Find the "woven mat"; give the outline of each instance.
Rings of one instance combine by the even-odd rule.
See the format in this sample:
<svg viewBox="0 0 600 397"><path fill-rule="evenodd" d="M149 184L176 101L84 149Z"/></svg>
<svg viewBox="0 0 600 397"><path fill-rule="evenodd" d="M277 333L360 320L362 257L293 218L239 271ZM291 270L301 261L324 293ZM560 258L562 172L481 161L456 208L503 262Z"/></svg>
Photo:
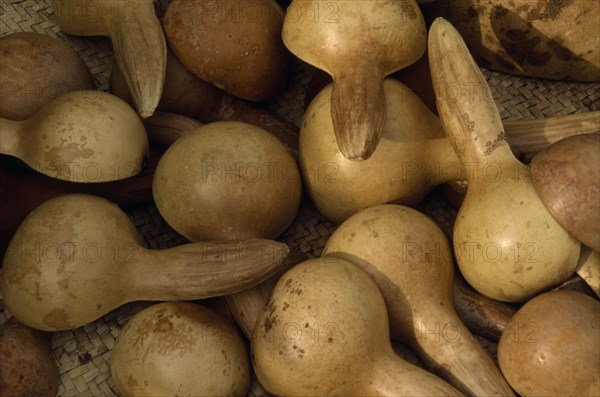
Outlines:
<svg viewBox="0 0 600 397"><path fill-rule="evenodd" d="M147 302L136 302L121 307L93 323L71 331L52 333L52 350L58 366L60 377L59 396L114 396L119 394L110 376L109 363L111 349L120 330L133 314L153 303ZM600 84L575 84L523 78L516 78L493 72L484 71L503 119L529 119L555 115L600 110ZM59 38L69 43L85 62L93 74L97 89L107 91L114 59L110 39L103 37L75 37L63 33L55 22L52 9L47 0L1 0L0 5L0 36L19 31L33 31ZM281 237L291 248L300 250L310 257L319 256L335 225L322 217L308 201L304 200L295 221ZM185 239L168 226L153 204L127 211L148 248L166 248L185 243ZM311 76L311 68L297 60L293 78L286 92L265 105L270 110L298 126L302 120L304 93ZM434 192L417 208L437 222L450 237L456 212ZM251 387L249 396L267 395L256 380ZM11 317L0 299L0 325ZM481 343L493 356L496 352L496 345L481 338ZM155 1L157 12L160 16L168 5L168 0Z"/></svg>

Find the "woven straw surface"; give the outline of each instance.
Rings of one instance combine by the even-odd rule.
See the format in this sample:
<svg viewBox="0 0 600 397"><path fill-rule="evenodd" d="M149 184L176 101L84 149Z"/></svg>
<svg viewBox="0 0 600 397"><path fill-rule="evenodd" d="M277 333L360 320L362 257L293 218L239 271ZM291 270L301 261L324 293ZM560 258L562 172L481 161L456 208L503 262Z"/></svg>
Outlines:
<svg viewBox="0 0 600 397"><path fill-rule="evenodd" d="M110 375L109 364L111 349L120 330L132 315L152 303L138 302L123 306L91 324L71 331L57 332L52 335L52 350L58 366L60 377L59 396L112 396L118 394ZM485 71L488 82L497 101L502 117L506 119L528 119L556 115L600 110L600 85L566 83L513 77ZM97 90L109 90L110 73L114 60L110 39L103 37L75 37L63 33L57 25L49 2L45 0L1 0L0 5L0 36L19 31L33 31L59 38L69 43L85 62L93 74ZM318 256L336 226L318 214L309 202L305 200L293 224L280 238L291 247L304 252L310 257ZM153 248L168 248L187 241L170 228L162 218L153 204L127 211L142 237L146 245ZM267 108L299 126L302 118L304 93L311 76L311 69L299 61L295 64L296 72L288 89L284 94L266 104ZM456 213L451 207L434 193L419 206L420 210L434 219L449 236ZM267 395L256 380L251 387L249 396ZM10 316L0 299L0 324L5 322ZM168 0L156 1L157 14L162 14L168 5ZM482 339L481 343L490 353L495 354L496 345Z"/></svg>

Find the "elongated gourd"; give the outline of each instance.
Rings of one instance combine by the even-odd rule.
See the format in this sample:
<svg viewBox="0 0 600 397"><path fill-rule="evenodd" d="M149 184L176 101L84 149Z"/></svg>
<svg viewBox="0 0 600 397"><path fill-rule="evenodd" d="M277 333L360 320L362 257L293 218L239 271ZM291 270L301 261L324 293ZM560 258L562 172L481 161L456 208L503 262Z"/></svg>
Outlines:
<svg viewBox="0 0 600 397"><path fill-rule="evenodd" d="M429 56L440 119L445 131L461 162L483 172L473 172L469 179L469 188L458 214L453 233L454 249L461 272L467 281L482 294L500 301L522 301L567 279L575 271L581 245L563 229L548 211L533 187L529 168L517 160L512 153L491 93L484 77L472 58L464 42L454 27L442 18L438 18L431 26L429 37ZM454 99L442 94L443 89L458 81L470 81L477 87L472 96L464 95Z"/></svg>
<svg viewBox="0 0 600 397"><path fill-rule="evenodd" d="M250 384L250 363L248 351L238 331L232 322L206 307L188 302L163 302L144 309L131 318L119 334L111 353L110 367L112 378L124 397L165 396L225 396L240 397L245 396Z"/></svg>
<svg viewBox="0 0 600 397"><path fill-rule="evenodd" d="M349 160L343 156L336 142L333 123L330 115L332 86L326 86L313 100L307 110L300 130L299 147L299 161L306 188L311 199L320 213L336 223L340 223L361 209L389 202L411 206L418 204L434 187L449 181L468 179L472 172L484 172L469 165L463 167L445 135L440 121L410 89L394 79L387 79L383 82L386 104L386 118L381 141L377 149L369 159L359 162ZM538 151L566 136L598 130L600 126L600 112L591 112L587 115L569 116L526 122L507 122L507 137L515 153L520 155Z"/></svg>
<svg viewBox="0 0 600 397"><path fill-rule="evenodd" d="M107 36L111 38L116 60L123 72L135 102L138 113L143 117L151 116L156 108L162 92L164 82L166 66L166 42L161 25L155 14L153 0L138 0L134 1L122 0L52 0L51 4L59 26L65 33L81 36Z"/></svg>
<svg viewBox="0 0 600 397"><path fill-rule="evenodd" d="M429 370L446 380L467 395L476 396L509 396L514 394L498 368L472 335L456 313L452 300L453 264L450 246L442 230L430 219L416 210L403 206L388 204L368 208L355 214L338 227L329 239L323 252L322 261L331 256L347 260L360 267L372 277L382 292L388 311L392 338L406 343L414 349Z"/></svg>
<svg viewBox="0 0 600 397"><path fill-rule="evenodd" d="M537 295L520 308L508 324L498 344L498 358L500 367L513 388L522 396L597 396L600 391L600 329L600 302L596 299L574 291L553 291Z"/></svg>
<svg viewBox="0 0 600 397"><path fill-rule="evenodd" d="M24 121L13 121L0 118L0 153L16 156L37 171L52 177L73 182L94 183L124 179L140 173L148 150L148 138L142 123L133 109L126 103L113 95L99 91L86 90L67 93L55 99L46 105L32 117Z"/></svg>
<svg viewBox="0 0 600 397"><path fill-rule="evenodd" d="M333 2L295 0L288 7L283 25L282 38L288 49L302 60L330 74L333 78L333 87L331 95L331 116L339 151L350 160L366 160L374 153L383 133L386 115L386 101L382 82L385 76L418 60L425 53L426 39L426 30L421 13L415 0L399 1L367 1L345 0Z"/></svg>
<svg viewBox="0 0 600 397"><path fill-rule="evenodd" d="M384 300L377 286L368 274L350 262L337 258L313 259L300 263L284 274L278 282L264 311L257 323L252 341L252 355L255 372L259 380L266 390L277 395L302 396L328 396L333 395L356 396L458 396L462 394L439 378L403 360L394 353L389 338L388 319Z"/></svg>
<svg viewBox="0 0 600 397"><path fill-rule="evenodd" d="M191 300L232 293L260 282L276 271L289 251L285 244L267 240L231 240L220 242L192 243L162 250L149 250L143 246L133 224L124 212L107 200L92 195L72 194L50 199L38 207L24 220L11 241L3 262L1 285L6 306L19 321L36 329L52 331L70 329L89 323L127 302L135 300Z"/></svg>

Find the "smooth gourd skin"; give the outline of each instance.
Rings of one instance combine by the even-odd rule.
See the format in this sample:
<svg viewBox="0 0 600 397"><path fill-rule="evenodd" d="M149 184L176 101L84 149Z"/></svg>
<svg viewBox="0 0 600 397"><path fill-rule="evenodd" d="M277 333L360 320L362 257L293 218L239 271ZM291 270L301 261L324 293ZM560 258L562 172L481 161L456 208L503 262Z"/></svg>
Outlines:
<svg viewBox="0 0 600 397"><path fill-rule="evenodd" d="M330 257L304 261L285 273L277 283L269 301L257 322L252 340L252 358L256 375L266 390L277 395L311 396L352 395L358 396L441 395L462 396L458 391L435 376L401 359L394 353L389 338L388 319L383 298L378 288L368 274L352 263L339 258Z"/></svg>
<svg viewBox="0 0 600 397"><path fill-rule="evenodd" d="M390 319L390 334L393 339L403 341L412 347L430 370L446 380L468 395L508 396L513 393L497 367L473 337L456 313L452 299L453 272L454 268L451 249L446 237L437 224L425 215L412 208L390 204L370 207L360 211L341 224L330 237L323 251L323 256L332 256L348 260L360 267L374 279L384 296Z"/></svg>
<svg viewBox="0 0 600 397"><path fill-rule="evenodd" d="M225 396L240 397L245 396L250 384L250 362L248 352L239 332L229 320L203 306L186 302L167 302L153 305L143 310L130 319L118 336L111 354L110 366L112 377L119 391L126 397L143 396L213 396L218 397Z"/></svg>
<svg viewBox="0 0 600 397"><path fill-rule="evenodd" d="M157 166L153 182L153 194L160 213L174 229L192 241L263 237L274 238L284 231L292 222L300 205L301 189L301 179L297 164L292 156L277 138L260 128L246 123L229 121L210 123L190 132L175 142L165 153Z"/></svg>
<svg viewBox="0 0 600 397"><path fill-rule="evenodd" d="M600 392L600 303L595 299L574 291L552 291L535 297L520 308L507 325L498 345L498 358L500 366L507 379L516 392L523 396L597 396Z"/></svg>
<svg viewBox="0 0 600 397"><path fill-rule="evenodd" d="M0 48L2 52L0 59L0 85L1 89L0 102L0 117L12 120L24 120L32 116L48 102L65 93L77 90L91 90L95 88L91 73L84 62L68 44L62 40L38 33L32 32L19 32L9 34L0 38Z"/></svg>
<svg viewBox="0 0 600 397"><path fill-rule="evenodd" d="M31 212L18 229L10 243L3 261L1 285L6 306L17 319L36 329L47 330L65 329L64 324L70 324L69 316L75 317L74 326L94 321L122 303L124 298L114 280L125 261L136 261L136 247L142 247L138 234L128 217L114 204L95 196L74 194L50 199ZM42 283L37 277L43 274L45 278Z"/></svg>
<svg viewBox="0 0 600 397"><path fill-rule="evenodd" d="M462 168L443 134L439 120L409 88L394 79L386 79L383 83L386 101L386 120L381 141L370 159L357 162L349 160L342 155L337 145L330 113L332 85L328 85L314 98L307 110L301 127L299 142L300 165L307 192L320 213L332 221L340 223L363 208L388 202L414 206L435 186L443 181L460 178Z"/></svg>

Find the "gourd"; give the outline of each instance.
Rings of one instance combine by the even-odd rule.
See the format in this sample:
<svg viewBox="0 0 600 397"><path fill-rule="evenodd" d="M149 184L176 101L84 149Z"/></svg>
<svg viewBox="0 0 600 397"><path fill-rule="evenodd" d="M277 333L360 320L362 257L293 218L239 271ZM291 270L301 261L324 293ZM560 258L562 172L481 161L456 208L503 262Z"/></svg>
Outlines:
<svg viewBox="0 0 600 397"><path fill-rule="evenodd" d="M597 396L600 389L600 364L598 360L600 353L600 303L595 299L575 291L551 291L535 297L523 305L510 321L498 344L498 358L500 366L509 383L521 396Z"/></svg>
<svg viewBox="0 0 600 397"><path fill-rule="evenodd" d="M25 326L12 318L6 323L0 326L0 355L2 366L0 373L0 394L5 397L35 396L44 397L56 397L58 389L59 379L57 366L51 352L48 335Z"/></svg>
<svg viewBox="0 0 600 397"><path fill-rule="evenodd" d="M159 101L163 87L166 67L166 43L162 27L154 12L153 0L138 0L134 1L120 0L83 0L79 1L61 0L52 0L51 4L58 24L63 31L71 35L86 36L110 36L112 43L116 60L124 74L127 84L135 102L136 108L141 117L145 118L153 114Z"/></svg>
<svg viewBox="0 0 600 397"><path fill-rule="evenodd" d="M359 162L349 160L344 157L337 145L330 113L332 85L327 86L317 95L308 108L300 129L299 150L299 160L302 174L309 197L322 215L336 223L340 223L361 209L389 202L411 206L418 204L434 187L446 182L471 178L470 174L476 172L481 174L483 170L461 164L445 134L439 120L410 89L396 80L387 79L383 82L386 104L386 120L381 141L377 149L369 159ZM566 136L598 130L600 121L600 112L590 112L589 114L515 123L507 123L506 132L514 152L520 156L525 153L536 152Z"/></svg>
<svg viewBox="0 0 600 397"><path fill-rule="evenodd" d="M457 28L479 65L488 69L519 75L558 80L583 81L600 81L600 6L598 2L585 0L557 1L531 1L515 2L511 0L488 1L484 0L450 0L446 1L435 1L422 7L427 20L442 16Z"/></svg>
<svg viewBox="0 0 600 397"><path fill-rule="evenodd" d="M261 128L242 122L224 121L206 124L188 133L170 146L159 162L153 179L153 194L158 210L172 228L192 241L214 240L238 238L275 238L291 224L299 208L301 195L301 181L298 167L293 157L278 139Z"/></svg>
<svg viewBox="0 0 600 397"><path fill-rule="evenodd" d="M533 185L549 211L562 226L580 241L595 250L600 252L600 133L573 136L555 143L534 156L531 163L531 169Z"/></svg>
<svg viewBox="0 0 600 397"><path fill-rule="evenodd" d="M388 309L391 338L407 343L415 351L430 371L443 378L465 394L473 396L508 396L513 394L498 368L470 333L455 311L452 298L453 268L452 254L449 243L440 228L430 219L416 210L402 206L388 204L367 208L355 214L339 226L330 237L323 252L322 260L328 264L329 257L341 258L357 265L371 276L381 291Z"/></svg>
<svg viewBox="0 0 600 397"><path fill-rule="evenodd" d="M286 121L257 105L238 98L200 79L187 69L168 48L166 74L163 92L157 109L162 112L173 113L188 116L204 123L219 121L241 121L263 128L278 137L290 151L297 155L298 145L298 128L293 124ZM116 63L111 75L111 93L131 104L132 100L122 73Z"/></svg>
<svg viewBox="0 0 600 397"><path fill-rule="evenodd" d="M0 59L0 117L12 120L24 120L32 116L43 106L55 98L68 92L79 90L90 90L95 88L91 73L83 61L73 49L62 40L34 32L16 32L0 37L0 48L2 52Z"/></svg>
<svg viewBox="0 0 600 397"><path fill-rule="evenodd" d="M426 41L426 30L422 14L414 0L400 1L364 1L344 0L335 2L321 1L303 1L295 0L288 7L283 26L282 37L287 48L302 60L330 74L333 78L333 86L330 97L332 122L338 147L343 156L350 160L365 160L371 157L383 135L387 104L382 83L385 76L418 60L425 53Z"/></svg>
<svg viewBox="0 0 600 397"><path fill-rule="evenodd" d="M69 194L50 199L38 207L24 220L11 241L4 259L0 281L6 306L18 320L33 328L51 331L70 329L92 322L124 303L136 300L192 300L231 293L254 285L265 279L277 269L289 251L285 244L267 240L235 240L186 244L163 250L151 250L144 247L131 221L116 205L100 197L80 194Z"/></svg>
<svg viewBox="0 0 600 397"><path fill-rule="evenodd" d="M222 316L201 305L185 302L165 302L153 305L139 312L131 318L119 334L111 353L110 370L115 384L123 396L129 397L138 396L245 396L250 384L250 362L248 352L238 331L232 323Z"/></svg>
<svg viewBox="0 0 600 397"><path fill-rule="evenodd" d="M290 76L291 58L281 39L281 28L283 21L283 11L275 0L247 1L223 0L212 2L201 0L172 0L164 16L163 26L169 47L185 67L198 77L235 96L249 101L265 101L271 99L282 91Z"/></svg>
<svg viewBox="0 0 600 397"><path fill-rule="evenodd" d="M0 118L0 153L17 157L37 171L54 178L73 182L96 183L124 179L140 173L148 150L148 138L143 125L135 112L125 102L114 96L105 92L88 90L71 92L58 97L46 105L32 117L23 121L13 121Z"/></svg>
<svg viewBox="0 0 600 397"><path fill-rule="evenodd" d="M439 18L432 24L429 35L429 57L440 118L445 131L462 164L471 164L478 172L473 172L469 179L469 188L457 216L453 233L454 250L462 276L479 292L493 299L504 301L523 301L567 279L575 270L581 245L563 229L548 211L533 187L529 168L517 160L511 152L501 121L485 79L472 58L462 38L449 22ZM471 81L478 88L471 97L448 98L439 91L458 81Z"/></svg>
<svg viewBox="0 0 600 397"><path fill-rule="evenodd" d="M377 286L368 274L350 262L337 258L313 259L300 263L284 274L277 283L269 301L257 323L252 341L252 358L255 372L261 384L268 391L277 395L300 396L328 396L333 395L356 396L457 396L462 394L439 378L405 361L396 355L389 340L388 319L384 300Z"/></svg>

